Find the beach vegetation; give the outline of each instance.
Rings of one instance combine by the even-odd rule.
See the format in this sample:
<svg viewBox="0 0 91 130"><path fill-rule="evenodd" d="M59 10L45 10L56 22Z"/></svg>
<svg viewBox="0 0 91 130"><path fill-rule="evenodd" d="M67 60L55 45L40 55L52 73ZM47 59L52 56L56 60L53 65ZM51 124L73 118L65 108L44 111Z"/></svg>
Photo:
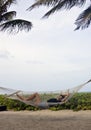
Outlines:
<svg viewBox="0 0 91 130"><path fill-rule="evenodd" d="M50 107L49 109L54 111L63 110L67 110L65 109L70 110L75 110L73 111L83 110L91 110L91 93L83 92L85 93L78 93L73 96L69 101L64 104L55 106L56 107ZM8 111L9 110L21 111L19 110L30 110L35 111L40 109L35 107L34 107L30 105L27 105L17 100L10 99L6 98L2 95L0 95L0 106L4 105L7 106Z"/></svg>

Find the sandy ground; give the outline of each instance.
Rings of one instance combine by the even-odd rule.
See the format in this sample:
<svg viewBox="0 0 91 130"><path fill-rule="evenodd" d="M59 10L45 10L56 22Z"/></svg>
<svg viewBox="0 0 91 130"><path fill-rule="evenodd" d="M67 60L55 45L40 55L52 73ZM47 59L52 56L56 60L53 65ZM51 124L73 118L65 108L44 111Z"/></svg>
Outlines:
<svg viewBox="0 0 91 130"><path fill-rule="evenodd" d="M0 112L0 130L91 130L91 111L81 111L75 112L67 110L58 111L42 110L40 111L21 111L17 112L11 111L6 111Z"/></svg>

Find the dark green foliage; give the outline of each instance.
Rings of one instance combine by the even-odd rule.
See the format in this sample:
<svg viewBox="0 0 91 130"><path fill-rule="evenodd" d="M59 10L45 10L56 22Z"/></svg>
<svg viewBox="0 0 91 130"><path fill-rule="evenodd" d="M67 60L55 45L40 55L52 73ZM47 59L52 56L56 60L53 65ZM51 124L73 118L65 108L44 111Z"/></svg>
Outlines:
<svg viewBox="0 0 91 130"><path fill-rule="evenodd" d="M14 33L14 34L19 32L20 31L25 30L26 31L30 31L32 27L32 23L29 21L21 19L15 19L16 15L17 12L15 11L9 11L10 6L15 3L16 3L16 0L0 0L0 31L6 31L10 33Z"/></svg>
<svg viewBox="0 0 91 130"><path fill-rule="evenodd" d="M60 110L62 110L67 109L76 111L81 110L91 110L91 93L78 93L76 94L66 103L62 105L58 105L54 107L51 107L50 109L55 111ZM32 111L36 110L38 110L40 109L29 105L27 105L19 101L6 98L4 96L0 95L0 105L6 105L8 110L17 110L15 111L24 110L34 110Z"/></svg>
<svg viewBox="0 0 91 130"><path fill-rule="evenodd" d="M66 103L65 104L56 106L55 110L69 109L72 110L76 111L81 110L91 110L91 93L78 93L76 94ZM54 110L53 106L52 108L49 109Z"/></svg>
<svg viewBox="0 0 91 130"><path fill-rule="evenodd" d="M9 110L13 110L17 111L22 110L37 110L39 109L29 105L27 105L17 100L10 99L6 98L2 95L0 95L0 105L4 105L7 106L8 111Z"/></svg>

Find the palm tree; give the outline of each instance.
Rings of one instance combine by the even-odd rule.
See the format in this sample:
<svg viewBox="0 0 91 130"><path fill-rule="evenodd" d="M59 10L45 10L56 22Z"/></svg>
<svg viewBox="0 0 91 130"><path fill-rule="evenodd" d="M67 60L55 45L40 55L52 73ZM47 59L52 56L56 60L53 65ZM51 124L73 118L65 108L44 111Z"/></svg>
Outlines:
<svg viewBox="0 0 91 130"><path fill-rule="evenodd" d="M82 29L88 28L91 22L91 0L88 1L84 0L37 0L34 4L27 9L28 10L30 11L31 10L36 7L38 7L42 5L50 7L51 5L52 9L51 9L42 17L49 17L49 16L57 11L64 9L68 10L69 9L70 9L75 6L81 7L87 3L85 2L89 2L89 6L79 15L75 22L76 26L77 26L75 30L77 30L81 28Z"/></svg>
<svg viewBox="0 0 91 130"><path fill-rule="evenodd" d="M10 33L16 33L23 30L27 31L31 30L32 24L31 22L25 20L19 19L14 19L14 18L16 15L16 11L8 11L8 10L11 5L16 3L16 0L0 0L0 31L6 31L6 30Z"/></svg>

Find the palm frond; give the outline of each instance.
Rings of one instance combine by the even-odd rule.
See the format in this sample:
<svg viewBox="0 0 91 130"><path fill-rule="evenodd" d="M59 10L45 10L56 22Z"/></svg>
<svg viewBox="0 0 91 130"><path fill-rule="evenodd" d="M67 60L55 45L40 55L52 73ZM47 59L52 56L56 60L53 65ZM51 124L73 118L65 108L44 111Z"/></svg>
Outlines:
<svg viewBox="0 0 91 130"><path fill-rule="evenodd" d="M64 1L60 3L59 3L46 13L43 17L43 18L48 17L52 14L56 12L57 11L62 9L64 5L65 4L65 7L66 9L70 7L67 7L67 6L64 2Z"/></svg>
<svg viewBox="0 0 91 130"><path fill-rule="evenodd" d="M26 10L30 11L36 7L39 7L41 4L41 2L39 1L35 3Z"/></svg>
<svg viewBox="0 0 91 130"><path fill-rule="evenodd" d="M33 9L42 5L49 6L51 5L52 6L56 5L60 0L37 0L34 4L30 6L27 10L30 11Z"/></svg>
<svg viewBox="0 0 91 130"><path fill-rule="evenodd" d="M5 2L2 0L0 0L0 7L2 4L3 3Z"/></svg>
<svg viewBox="0 0 91 130"><path fill-rule="evenodd" d="M0 16L0 22L8 21L13 19L16 15L16 11L12 11L8 12Z"/></svg>
<svg viewBox="0 0 91 130"><path fill-rule="evenodd" d="M75 24L77 25L76 29L74 30L77 30L81 28L82 29L88 28L91 22L91 4L89 7L80 14L76 20Z"/></svg>
<svg viewBox="0 0 91 130"><path fill-rule="evenodd" d="M11 4L15 4L16 2L16 0L6 0L8 1L4 1L4 3L2 3L1 7L0 5L0 14L2 14L6 12L7 12L7 11Z"/></svg>
<svg viewBox="0 0 91 130"><path fill-rule="evenodd" d="M57 11L61 10L62 9L70 9L75 6L79 6L77 5L82 6L86 1L87 0L83 0L82 2L77 1L79 0L72 1L74 0L65 0L61 1L50 10L42 17L44 18L45 17L49 17L49 16Z"/></svg>
<svg viewBox="0 0 91 130"><path fill-rule="evenodd" d="M17 2L17 0L0 0L0 7L4 5L6 5L6 3L7 3L11 5L12 4L16 4Z"/></svg>
<svg viewBox="0 0 91 130"><path fill-rule="evenodd" d="M32 27L32 23L28 21L19 19L15 19L17 20L12 20L7 22L0 25L0 31L8 31L10 33L18 33L18 32L23 30L28 31L30 31Z"/></svg>
<svg viewBox="0 0 91 130"><path fill-rule="evenodd" d="M36 7L38 7L42 5L47 6L53 6L51 7L55 8L53 7L58 5L59 7L61 3L62 6L61 7L65 9L69 9L73 7L74 6L81 6L87 1L85 0L37 0L37 2L36 2L27 9L28 10L30 11L31 10L35 8ZM57 10L58 10L58 9L57 8Z"/></svg>

